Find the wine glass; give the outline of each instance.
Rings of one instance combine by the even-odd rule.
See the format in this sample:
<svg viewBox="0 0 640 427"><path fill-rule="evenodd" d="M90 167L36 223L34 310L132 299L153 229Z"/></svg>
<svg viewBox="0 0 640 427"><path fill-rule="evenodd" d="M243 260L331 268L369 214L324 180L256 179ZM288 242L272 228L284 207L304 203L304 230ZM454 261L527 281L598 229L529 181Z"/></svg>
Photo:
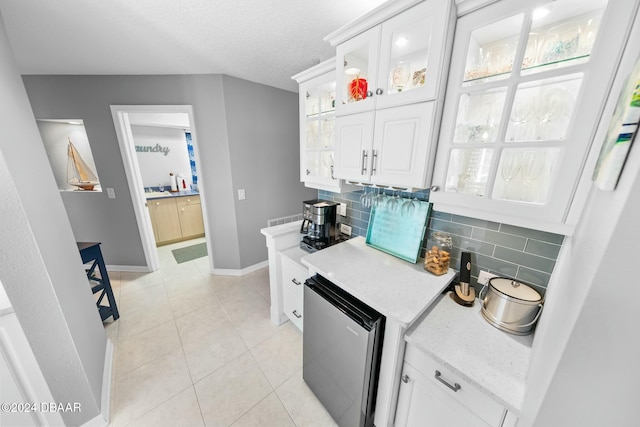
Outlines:
<svg viewBox="0 0 640 427"><path fill-rule="evenodd" d="M402 205L401 211L401 215L404 217L409 217L413 215L415 213L416 207L417 195L412 201L410 193L409 196Z"/></svg>
<svg viewBox="0 0 640 427"><path fill-rule="evenodd" d="M374 199L376 207L381 208L383 208L386 204L387 200L387 196L382 188L377 189L379 190L377 194Z"/></svg>
<svg viewBox="0 0 640 427"><path fill-rule="evenodd" d="M400 207L400 199L399 195L400 191L396 190L394 196L388 199L386 203L386 207L391 211L395 211L399 209Z"/></svg>
<svg viewBox="0 0 640 427"><path fill-rule="evenodd" d="M505 151L503 153L503 158L501 168L501 175L505 183L503 195L503 199L510 199L511 192L510 187L511 182L517 177L520 172L521 164L521 152Z"/></svg>
<svg viewBox="0 0 640 427"><path fill-rule="evenodd" d="M366 208L366 207L370 207L370 205L368 205L369 201L368 193L367 192L368 187L366 185L364 188L363 186L363 191L361 195L360 196L360 201L362 205Z"/></svg>
<svg viewBox="0 0 640 427"><path fill-rule="evenodd" d="M512 140L524 140L527 132L525 131L529 124L529 118L532 112L532 107L530 103L525 101L522 96L515 98L510 117L509 119L513 122L513 132L510 139Z"/></svg>
<svg viewBox="0 0 640 427"><path fill-rule="evenodd" d="M546 157L546 153L541 151L527 151L523 154L521 172L524 183L524 192L523 199L524 201L535 202L537 197L535 190L532 184L536 181L542 172L547 162Z"/></svg>

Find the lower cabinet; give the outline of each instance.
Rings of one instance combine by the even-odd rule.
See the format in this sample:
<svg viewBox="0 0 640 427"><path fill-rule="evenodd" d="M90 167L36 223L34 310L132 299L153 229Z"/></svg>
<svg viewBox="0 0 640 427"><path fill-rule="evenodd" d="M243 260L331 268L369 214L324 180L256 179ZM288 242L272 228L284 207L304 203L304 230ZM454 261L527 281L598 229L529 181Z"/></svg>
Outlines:
<svg viewBox="0 0 640 427"><path fill-rule="evenodd" d="M396 427L418 426L423 427L513 427L518 419L498 403L445 367L410 345L407 345L400 386L395 422Z"/></svg>
<svg viewBox="0 0 640 427"><path fill-rule="evenodd" d="M200 200L200 196L188 196L186 197L180 197L176 199L179 220L181 229L182 237L186 239L202 235L204 234L204 228L203 219Z"/></svg>
<svg viewBox="0 0 640 427"><path fill-rule="evenodd" d="M285 255L281 254L282 281L283 295L283 303L284 313L299 330L303 331L303 294L304 282L308 276L308 272L307 268L299 264Z"/></svg>
<svg viewBox="0 0 640 427"><path fill-rule="evenodd" d="M161 245L197 237L204 235L204 227L200 200L200 196L194 196L172 197L157 199L152 199L147 202L155 238L157 245Z"/></svg>

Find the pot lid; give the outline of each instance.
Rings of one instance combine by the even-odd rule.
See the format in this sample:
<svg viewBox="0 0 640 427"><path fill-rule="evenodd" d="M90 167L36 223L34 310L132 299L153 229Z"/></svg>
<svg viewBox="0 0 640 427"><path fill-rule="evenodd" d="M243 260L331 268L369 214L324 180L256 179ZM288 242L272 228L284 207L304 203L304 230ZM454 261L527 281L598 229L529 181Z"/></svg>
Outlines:
<svg viewBox="0 0 640 427"><path fill-rule="evenodd" d="M520 282L506 278L500 278L496 277L489 280L489 284L498 291L510 297L526 301L535 302L541 301L541 295L535 290L529 286Z"/></svg>

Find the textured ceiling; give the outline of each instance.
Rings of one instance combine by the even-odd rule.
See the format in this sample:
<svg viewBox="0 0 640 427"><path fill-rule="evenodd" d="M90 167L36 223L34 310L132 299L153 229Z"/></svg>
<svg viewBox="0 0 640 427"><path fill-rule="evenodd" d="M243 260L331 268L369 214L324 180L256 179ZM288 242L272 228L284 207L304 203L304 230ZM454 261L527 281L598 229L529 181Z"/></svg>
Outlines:
<svg viewBox="0 0 640 427"><path fill-rule="evenodd" d="M322 40L324 36L379 5L382 0L102 0L0 0L0 11L21 74L202 74L207 73L224 74L296 92L297 84L289 77L334 55L334 48Z"/></svg>

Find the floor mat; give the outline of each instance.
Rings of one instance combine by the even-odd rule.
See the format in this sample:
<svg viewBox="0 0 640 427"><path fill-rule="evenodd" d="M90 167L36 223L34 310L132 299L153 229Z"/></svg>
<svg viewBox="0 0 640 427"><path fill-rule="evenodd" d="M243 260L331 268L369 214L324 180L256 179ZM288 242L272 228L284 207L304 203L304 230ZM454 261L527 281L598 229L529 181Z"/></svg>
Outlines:
<svg viewBox="0 0 640 427"><path fill-rule="evenodd" d="M175 259L178 264L193 260L199 258L204 257L208 255L207 251L206 242L182 248L172 250Z"/></svg>

